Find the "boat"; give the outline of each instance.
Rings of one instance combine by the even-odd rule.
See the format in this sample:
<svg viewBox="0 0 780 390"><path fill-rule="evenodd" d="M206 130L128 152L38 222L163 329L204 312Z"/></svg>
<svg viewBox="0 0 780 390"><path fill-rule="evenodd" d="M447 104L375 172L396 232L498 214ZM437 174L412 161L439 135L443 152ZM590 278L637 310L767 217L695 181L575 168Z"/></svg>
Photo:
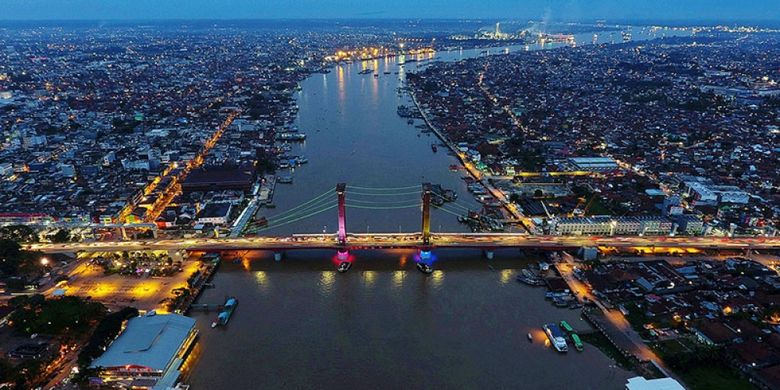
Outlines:
<svg viewBox="0 0 780 390"><path fill-rule="evenodd" d="M364 74L362 75L369 74L373 73L373 69L369 68L368 68L359 72L359 74Z"/></svg>
<svg viewBox="0 0 780 390"><path fill-rule="evenodd" d="M277 181L279 183L286 184L290 184L294 181L293 180L292 176L280 176Z"/></svg>
<svg viewBox="0 0 780 390"><path fill-rule="evenodd" d="M533 337L531 333L529 332L527 335L529 342L533 342Z"/></svg>
<svg viewBox="0 0 780 390"><path fill-rule="evenodd" d="M568 346L563 333L559 327L554 323L549 323L542 326L545 332L553 347L559 352L568 352Z"/></svg>
<svg viewBox="0 0 780 390"><path fill-rule="evenodd" d="M435 144L431 144L431 148L434 153L436 153L438 149L436 145Z"/></svg>
<svg viewBox="0 0 780 390"><path fill-rule="evenodd" d="M299 156L297 159L297 163L300 165L308 163L308 159L307 158L303 156Z"/></svg>
<svg viewBox="0 0 780 390"><path fill-rule="evenodd" d="M230 296L226 298L226 300L222 310L214 321L211 325L212 328L216 328L218 326L225 326L228 322L234 311L238 302L236 297Z"/></svg>
<svg viewBox="0 0 780 390"><path fill-rule="evenodd" d="M560 327L564 329L567 332L572 333L574 332L573 328L569 325L567 321L563 320L560 323Z"/></svg>
<svg viewBox="0 0 780 390"><path fill-rule="evenodd" d="M379 74L378 73L374 73L374 78L378 78L379 76Z"/></svg>
<svg viewBox="0 0 780 390"><path fill-rule="evenodd" d="M407 124L412 125L414 124L414 120L412 119L408 119L407 122Z"/></svg>
<svg viewBox="0 0 780 390"><path fill-rule="evenodd" d="M389 71L384 71L386 72L382 72L386 75L388 75L392 73Z"/></svg>
<svg viewBox="0 0 780 390"><path fill-rule="evenodd" d="M278 140L285 141L303 141L307 138L305 133L291 132L284 132L282 133L278 133L275 138Z"/></svg>
<svg viewBox="0 0 780 390"><path fill-rule="evenodd" d="M546 283L542 280L534 277L529 277L522 275L518 275L516 278L517 281L526 284L530 286L544 286L545 284Z"/></svg>
<svg viewBox="0 0 780 390"><path fill-rule="evenodd" d="M255 224L260 227L264 227L268 225L268 221L266 217L263 216L256 219Z"/></svg>
<svg viewBox="0 0 780 390"><path fill-rule="evenodd" d="M344 261L340 262L337 268L337 271L340 273L344 273L348 271L351 267L351 262L347 261Z"/></svg>
<svg viewBox="0 0 780 390"><path fill-rule="evenodd" d="M571 336L573 342L575 346L575 348L578 352L582 352L584 348L582 341L576 333L572 333Z"/></svg>
<svg viewBox="0 0 780 390"><path fill-rule="evenodd" d="M433 267L427 264L422 262L418 262L417 264L416 262L416 268L417 266L418 270L425 274L431 274L433 271Z"/></svg>

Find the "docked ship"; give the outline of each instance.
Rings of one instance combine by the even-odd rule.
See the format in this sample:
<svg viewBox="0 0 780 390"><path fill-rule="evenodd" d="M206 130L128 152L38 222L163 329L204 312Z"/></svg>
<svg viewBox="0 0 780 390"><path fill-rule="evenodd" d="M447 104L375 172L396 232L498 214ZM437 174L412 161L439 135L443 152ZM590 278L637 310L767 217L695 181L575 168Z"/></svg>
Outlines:
<svg viewBox="0 0 780 390"><path fill-rule="evenodd" d="M227 298L222 310L218 315L211 325L212 328L216 328L218 326L225 326L228 322L234 311L236 307L238 302L236 298L231 296Z"/></svg>
<svg viewBox="0 0 780 390"><path fill-rule="evenodd" d="M559 352L568 352L568 346L563 332L557 324L553 323L549 323L542 326L545 332L553 347Z"/></svg>

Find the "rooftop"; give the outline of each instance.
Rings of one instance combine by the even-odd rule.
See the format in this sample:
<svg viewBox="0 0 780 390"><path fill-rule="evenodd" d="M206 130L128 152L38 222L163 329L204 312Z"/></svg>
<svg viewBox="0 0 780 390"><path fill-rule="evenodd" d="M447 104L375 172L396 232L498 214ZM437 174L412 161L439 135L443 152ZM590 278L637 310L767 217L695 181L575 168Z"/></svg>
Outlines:
<svg viewBox="0 0 780 390"><path fill-rule="evenodd" d="M176 355L195 325L195 319L175 314L162 315L144 316L130 319L124 331L109 347L106 352L92 363L91 367L117 367L129 365L147 367L156 371L164 371L169 363Z"/></svg>

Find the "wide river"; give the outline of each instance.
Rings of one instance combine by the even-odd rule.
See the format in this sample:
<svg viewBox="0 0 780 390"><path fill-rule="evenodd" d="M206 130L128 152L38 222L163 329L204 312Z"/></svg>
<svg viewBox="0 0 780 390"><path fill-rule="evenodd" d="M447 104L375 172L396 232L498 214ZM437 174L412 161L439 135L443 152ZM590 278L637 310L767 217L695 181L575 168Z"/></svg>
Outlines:
<svg viewBox="0 0 780 390"><path fill-rule="evenodd" d="M209 329L214 313L195 313L201 337L187 365L185 381L195 389L425 388L622 389L631 373L619 368L596 348L587 344L584 352L557 353L545 344L541 324L566 320L581 332L591 330L575 310L554 308L544 297L544 290L518 284L515 280L518 270L534 260L534 255L513 251L499 251L493 261L484 260L478 251L443 251L437 254L436 272L426 277L414 268L412 251L356 252L354 267L346 274L335 273L330 252L287 253L283 262L275 263L268 252L240 252L241 262L225 261L214 279L216 287L205 292L199 303L222 303L226 295L235 295L240 303L227 328ZM405 73L434 61L449 61L484 55L480 49L436 53L432 60L399 65L400 58L355 63L334 68L330 74L315 74L304 81L296 99L300 108L297 126L309 136L305 143L295 146L291 154L304 154L310 162L294 171L294 184L279 184L274 198L277 209L267 211L269 216L287 217L272 234L336 231L335 199L326 194L296 211L292 208L333 190L337 182L348 183L348 229L353 232L375 232L420 231L419 185L426 181L459 191L458 205L449 207L452 212L477 207L461 179L465 172L451 172L449 166L457 161L441 146L435 154L430 145L438 142L433 135L425 134L395 114L399 104L410 105L408 98L397 94ZM451 213L433 210L432 230L461 231L465 229ZM358 72L371 67L379 77ZM577 38L589 42L592 33ZM491 53L503 53L505 48L494 48ZM528 342L527 333L533 333L533 342Z"/></svg>

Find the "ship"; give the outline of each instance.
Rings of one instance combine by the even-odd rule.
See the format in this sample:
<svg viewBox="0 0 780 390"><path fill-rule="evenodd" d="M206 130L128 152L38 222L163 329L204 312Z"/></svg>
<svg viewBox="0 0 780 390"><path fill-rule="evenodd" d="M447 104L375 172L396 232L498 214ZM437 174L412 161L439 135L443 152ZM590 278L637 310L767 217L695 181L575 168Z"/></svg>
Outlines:
<svg viewBox="0 0 780 390"><path fill-rule="evenodd" d="M431 148L434 153L438 152L436 151L438 150L436 145L435 144L431 144Z"/></svg>
<svg viewBox="0 0 780 390"><path fill-rule="evenodd" d="M572 333L571 336L573 342L575 346L575 349L579 352L583 352L584 348L583 344L580 338L576 333Z"/></svg>
<svg viewBox="0 0 780 390"><path fill-rule="evenodd" d="M433 267L432 267L428 264L421 262L417 262L416 265L417 269L421 272L425 274L431 274L433 271Z"/></svg>
<svg viewBox="0 0 780 390"><path fill-rule="evenodd" d="M542 326L545 332L553 347L559 352L568 352L568 346L564 336L563 332L557 324L553 323L549 323Z"/></svg>
<svg viewBox="0 0 780 390"><path fill-rule="evenodd" d="M340 273L344 273L348 271L351 267L351 262L347 261L344 261L340 262L337 268L337 271Z"/></svg>
<svg viewBox="0 0 780 390"><path fill-rule="evenodd" d="M222 309L211 325L212 328L216 328L218 326L225 326L228 322L234 311L237 305L238 301L234 296L227 297Z"/></svg>
<svg viewBox="0 0 780 390"><path fill-rule="evenodd" d="M304 141L306 138L306 134L302 133L292 132L286 132L282 133L278 133L276 136L277 141L278 140L287 141Z"/></svg>

